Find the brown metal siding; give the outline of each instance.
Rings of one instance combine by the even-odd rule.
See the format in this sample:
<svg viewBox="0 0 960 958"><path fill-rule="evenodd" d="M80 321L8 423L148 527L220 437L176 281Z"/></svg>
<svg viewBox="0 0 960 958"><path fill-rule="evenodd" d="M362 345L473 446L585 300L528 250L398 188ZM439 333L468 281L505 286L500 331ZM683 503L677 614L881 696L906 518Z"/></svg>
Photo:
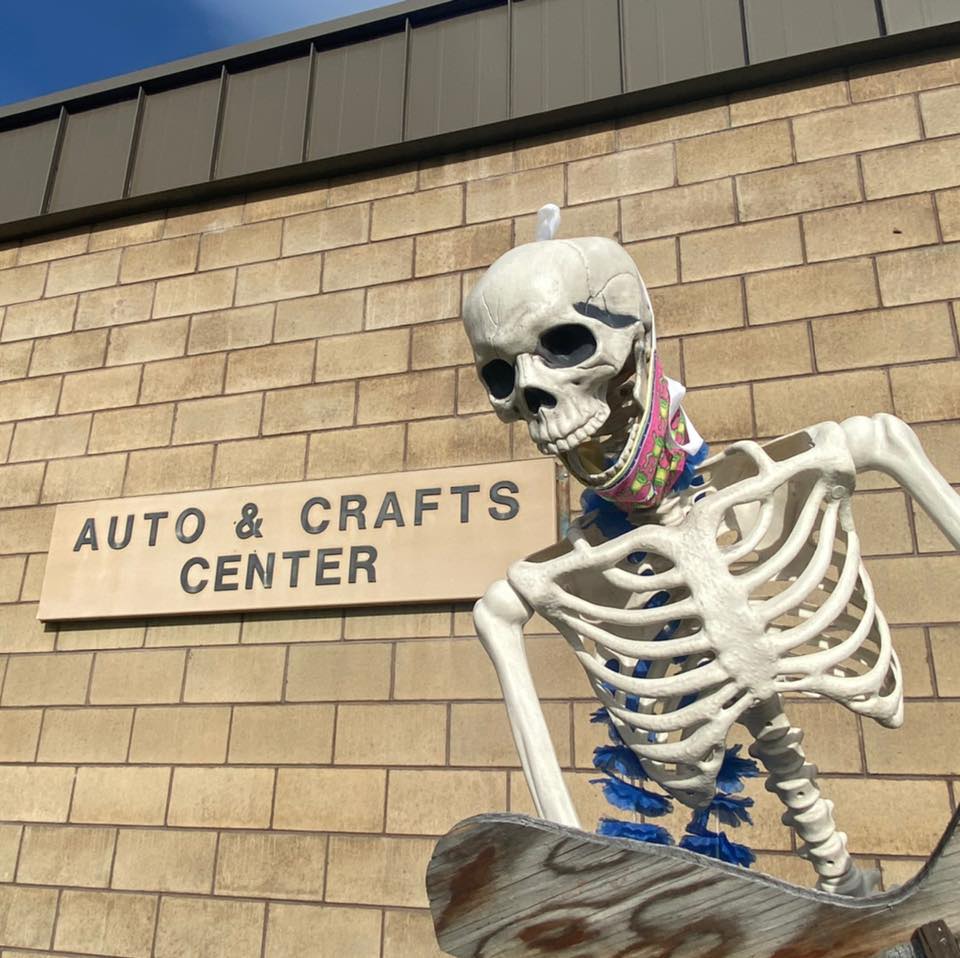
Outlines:
<svg viewBox="0 0 960 958"><path fill-rule="evenodd" d="M38 214L41 210L45 185L53 153L58 121L53 119L30 126L0 132L0 216L5 219L14 220Z"/></svg>

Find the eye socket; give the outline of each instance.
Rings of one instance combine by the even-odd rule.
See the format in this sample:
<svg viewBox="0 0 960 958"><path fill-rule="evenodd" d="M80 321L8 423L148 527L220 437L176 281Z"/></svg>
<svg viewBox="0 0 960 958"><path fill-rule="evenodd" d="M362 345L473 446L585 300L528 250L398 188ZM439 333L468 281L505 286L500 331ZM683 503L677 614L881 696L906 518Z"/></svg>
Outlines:
<svg viewBox="0 0 960 958"><path fill-rule="evenodd" d="M485 365L481 371L481 375L489 391L494 398L505 399L513 392L515 384L515 370L511 364L502 359L495 359Z"/></svg>
<svg viewBox="0 0 960 958"><path fill-rule="evenodd" d="M575 366L592 356L597 348L596 339L588 328L579 324L562 324L543 333L540 338L538 352L551 366L560 367Z"/></svg>

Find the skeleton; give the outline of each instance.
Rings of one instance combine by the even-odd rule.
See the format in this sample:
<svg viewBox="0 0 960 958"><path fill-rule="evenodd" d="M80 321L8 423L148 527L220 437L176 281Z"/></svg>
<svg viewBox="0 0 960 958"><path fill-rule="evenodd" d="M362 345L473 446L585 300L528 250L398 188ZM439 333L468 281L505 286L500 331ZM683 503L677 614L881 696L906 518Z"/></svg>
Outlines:
<svg viewBox="0 0 960 958"><path fill-rule="evenodd" d="M782 696L791 692L826 698L893 729L902 723L902 677L889 632L862 561L850 503L858 472L877 469L892 476L915 498L954 544L960 548L960 500L926 457L911 429L894 416L879 415L818 424L762 446L752 441L737 442L701 465L702 483L665 497L655 508L631 510L634 530L607 540L587 515L574 522L562 542L509 568L506 579L493 584L474 608L476 628L498 674L524 773L540 816L578 828L525 657L522 628L535 611L552 623L570 644L613 724L651 779L691 809L710 804L729 729L740 722L754 738L750 751L768 770L767 787L787 808L783 816L817 873L819 889L853 897L871 893L875 879L855 866L802 747L803 733L786 718ZM525 420L541 453L560 456L569 471L588 488L604 489L627 462L650 389L656 343L653 310L632 257L612 240L594 237L566 240L542 239L504 253L478 282L465 305L464 322L491 404L502 421ZM684 388L668 380L672 415ZM700 442L691 428L689 449Z"/></svg>

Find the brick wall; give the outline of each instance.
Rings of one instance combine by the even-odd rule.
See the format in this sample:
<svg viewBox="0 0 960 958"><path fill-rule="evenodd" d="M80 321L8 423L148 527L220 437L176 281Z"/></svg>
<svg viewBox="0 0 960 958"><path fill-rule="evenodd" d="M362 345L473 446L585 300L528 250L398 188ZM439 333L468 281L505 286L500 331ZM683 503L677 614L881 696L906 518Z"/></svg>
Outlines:
<svg viewBox="0 0 960 958"><path fill-rule="evenodd" d="M34 617L56 502L522 458L536 454L521 428L504 428L487 410L458 320L464 287L502 251L532 236L535 209L550 199L564 203L563 235L616 235L631 249L653 292L667 369L691 386L688 408L703 433L718 446L742 436L769 437L819 420L885 410L911 421L943 474L960 483L960 161L960 60L956 50L867 68L407 168L121 222L0 248L0 892L1 956L73 954L224 958L318 954L420 958L435 954L422 882L433 841L458 819L487 809L531 810L494 678L464 608L439 607L118 622L44 629ZM936 529L886 480L866 476L855 507L875 580L905 668L906 728L888 733L834 706L805 700L791 705L854 849L895 884L917 870L960 798L960 633L959 562ZM587 826L602 810L588 770L598 728L589 724L585 681L563 644L534 623L529 651L560 758ZM765 871L807 883L773 801L754 786L758 823L748 837Z"/></svg>

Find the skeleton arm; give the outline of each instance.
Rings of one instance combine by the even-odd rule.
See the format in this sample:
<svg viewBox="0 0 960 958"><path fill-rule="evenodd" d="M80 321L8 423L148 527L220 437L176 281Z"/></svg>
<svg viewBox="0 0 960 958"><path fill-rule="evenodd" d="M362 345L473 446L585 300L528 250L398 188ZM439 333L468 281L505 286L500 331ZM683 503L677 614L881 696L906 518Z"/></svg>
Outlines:
<svg viewBox="0 0 960 958"><path fill-rule="evenodd" d="M956 548L960 550L960 498L945 479L939 474L924 452L913 430L901 420L888 414L879 414L868 418L860 416L843 421L842 425L857 471L876 469L891 476L918 502Z"/></svg>
<svg viewBox="0 0 960 958"><path fill-rule="evenodd" d="M501 580L494 583L474 607L474 619L480 639L494 665L503 693L513 735L535 805L540 816L563 825L579 828L579 822L564 782L531 675L524 648L523 625L530 619L531 611L508 582Z"/></svg>

